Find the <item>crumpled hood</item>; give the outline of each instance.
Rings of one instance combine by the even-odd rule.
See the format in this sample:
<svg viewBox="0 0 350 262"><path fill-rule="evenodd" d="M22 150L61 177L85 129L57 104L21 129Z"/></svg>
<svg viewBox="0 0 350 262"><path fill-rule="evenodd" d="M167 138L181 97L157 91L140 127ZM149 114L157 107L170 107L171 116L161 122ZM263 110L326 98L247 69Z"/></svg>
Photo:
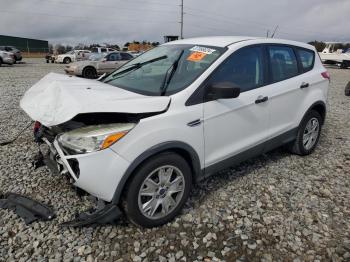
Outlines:
<svg viewBox="0 0 350 262"><path fill-rule="evenodd" d="M63 123L82 113L100 113L104 112L129 113L143 113L160 112L166 110L170 101L170 97L162 96L146 96L127 91L117 87L94 80L91 80L54 73L49 73L26 92L20 102L21 107L33 120L41 122L44 125L49 127Z"/></svg>

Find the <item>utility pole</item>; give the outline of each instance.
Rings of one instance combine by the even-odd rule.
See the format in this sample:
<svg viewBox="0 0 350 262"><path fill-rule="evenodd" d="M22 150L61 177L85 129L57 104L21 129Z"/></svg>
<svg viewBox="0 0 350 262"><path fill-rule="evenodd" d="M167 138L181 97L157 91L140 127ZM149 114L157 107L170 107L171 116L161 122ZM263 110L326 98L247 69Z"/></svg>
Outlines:
<svg viewBox="0 0 350 262"><path fill-rule="evenodd" d="M181 14L180 29L180 38L183 39L183 21L184 13L183 8L184 10L184 5L183 0L181 0L181 6L180 4L181 10Z"/></svg>

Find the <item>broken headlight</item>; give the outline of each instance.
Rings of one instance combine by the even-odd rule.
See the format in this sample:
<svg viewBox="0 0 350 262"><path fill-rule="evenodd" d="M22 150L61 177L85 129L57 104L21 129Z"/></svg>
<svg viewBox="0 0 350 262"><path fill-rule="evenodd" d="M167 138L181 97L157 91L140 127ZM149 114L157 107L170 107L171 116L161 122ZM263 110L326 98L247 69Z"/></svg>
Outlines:
<svg viewBox="0 0 350 262"><path fill-rule="evenodd" d="M77 153L87 153L96 151L108 148L110 146L119 140L129 132L136 124L132 123L121 123L119 124L110 124L90 126L85 127L72 130L63 134L58 137L58 142L65 148L72 150Z"/></svg>

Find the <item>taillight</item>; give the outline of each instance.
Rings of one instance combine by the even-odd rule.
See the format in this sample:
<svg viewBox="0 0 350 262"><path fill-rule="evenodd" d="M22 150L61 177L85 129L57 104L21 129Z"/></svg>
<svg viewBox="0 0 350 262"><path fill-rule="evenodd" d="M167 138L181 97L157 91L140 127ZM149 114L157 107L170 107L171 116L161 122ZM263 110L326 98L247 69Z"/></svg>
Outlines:
<svg viewBox="0 0 350 262"><path fill-rule="evenodd" d="M326 72L322 72L321 74L324 79L328 79L330 82L330 75L328 71L324 71Z"/></svg>

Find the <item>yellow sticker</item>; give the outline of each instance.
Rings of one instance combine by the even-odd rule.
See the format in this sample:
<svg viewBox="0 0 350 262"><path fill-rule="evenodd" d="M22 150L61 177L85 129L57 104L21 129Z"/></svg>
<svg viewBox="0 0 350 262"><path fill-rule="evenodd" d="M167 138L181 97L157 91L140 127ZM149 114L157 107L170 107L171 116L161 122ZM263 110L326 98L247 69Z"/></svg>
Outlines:
<svg viewBox="0 0 350 262"><path fill-rule="evenodd" d="M189 61L196 62L200 61L207 55L206 53L198 52L194 52L190 54L187 59Z"/></svg>

